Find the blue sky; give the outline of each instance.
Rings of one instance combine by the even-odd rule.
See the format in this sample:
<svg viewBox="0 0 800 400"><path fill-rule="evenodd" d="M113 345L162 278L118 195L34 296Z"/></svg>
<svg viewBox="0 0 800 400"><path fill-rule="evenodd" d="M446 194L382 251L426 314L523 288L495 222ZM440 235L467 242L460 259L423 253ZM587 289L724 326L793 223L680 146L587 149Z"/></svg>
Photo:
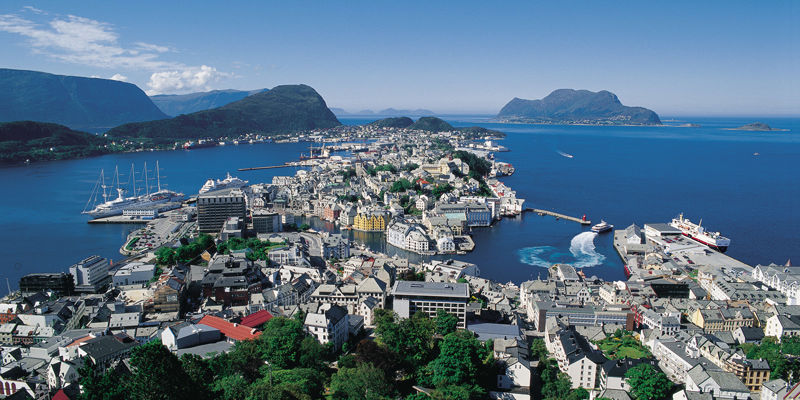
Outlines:
<svg viewBox="0 0 800 400"><path fill-rule="evenodd" d="M351 1L209 2L24 1L4 0L0 6L0 67L39 70L53 73L123 79L136 84L149 93L179 93L222 88L251 89L294 83L308 83L324 96L329 106L348 109L427 108L440 113L496 113L511 97L540 98L557 88L605 89L616 93L624 104L649 107L663 115L800 115L800 1L645 1L617 2L579 1L519 2Z"/></svg>

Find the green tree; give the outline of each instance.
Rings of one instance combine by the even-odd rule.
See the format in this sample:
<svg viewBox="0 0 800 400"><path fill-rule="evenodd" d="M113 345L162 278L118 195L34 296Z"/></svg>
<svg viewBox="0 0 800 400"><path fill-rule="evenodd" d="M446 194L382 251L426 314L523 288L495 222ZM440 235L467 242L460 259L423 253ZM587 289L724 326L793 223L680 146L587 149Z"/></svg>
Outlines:
<svg viewBox="0 0 800 400"><path fill-rule="evenodd" d="M625 377L630 385L630 392L636 400L656 400L665 398L671 391L673 384L664 373L649 364L640 364L626 371Z"/></svg>
<svg viewBox="0 0 800 400"><path fill-rule="evenodd" d="M376 341L368 339L363 339L356 345L355 352L355 360L359 363L369 363L382 370L388 378L394 377L400 366L399 364L400 360L397 354L389 349L386 345L377 343Z"/></svg>
<svg viewBox="0 0 800 400"><path fill-rule="evenodd" d="M442 309L438 309L435 320L436 328L436 333L440 335L444 336L456 331L459 320L455 315L449 313Z"/></svg>
<svg viewBox="0 0 800 400"><path fill-rule="evenodd" d="M298 352L301 347L305 336L302 323L296 320L283 317L273 317L265 326L265 328L258 340L262 344L263 352L263 356L269 361L273 368L280 369L292 368L298 364Z"/></svg>
<svg viewBox="0 0 800 400"><path fill-rule="evenodd" d="M196 399L199 391L191 383L191 379L183 369L180 360L157 340L156 340L133 349L130 360L131 367L134 372L128 383L128 393L131 399L139 400Z"/></svg>
<svg viewBox="0 0 800 400"><path fill-rule="evenodd" d="M374 365L366 364L360 364L355 368L342 368L331 377L330 389L332 398L339 400L379 400L392 398L395 392L394 388L387 380L383 372Z"/></svg>
<svg viewBox="0 0 800 400"><path fill-rule="evenodd" d="M115 371L111 370L101 373L98 367L87 357L83 365L78 371L80 377L78 382L84 391L80 394L80 400L122 400L127 398L126 383L123 376Z"/></svg>
<svg viewBox="0 0 800 400"><path fill-rule="evenodd" d="M306 231L310 229L311 227L309 224L305 223L304 223L299 226L299 230L304 231Z"/></svg>
<svg viewBox="0 0 800 400"><path fill-rule="evenodd" d="M546 360L549 354L547 350L543 339L536 338L531 341L531 349L530 354L537 359L542 360Z"/></svg>
<svg viewBox="0 0 800 400"><path fill-rule="evenodd" d="M473 385L477 383L480 369L493 363L490 352L477 340L471 332L464 330L458 330L445 336L439 346L440 351L438 357L426 366L426 373L430 374L430 382L437 387L452 385Z"/></svg>
<svg viewBox="0 0 800 400"><path fill-rule="evenodd" d="M219 378L214 381L213 389L220 394L219 397L222 400L239 400L243 399L247 396L249 384L242 375L234 374L232 375L226 375Z"/></svg>
<svg viewBox="0 0 800 400"><path fill-rule="evenodd" d="M401 178L400 180L394 182L391 186L389 190L389 192L396 193L405 191L413 187L413 184L405 178Z"/></svg>
<svg viewBox="0 0 800 400"><path fill-rule="evenodd" d="M475 400L484 398L485 392L482 388L477 385L449 385L434 390L431 397L436 400Z"/></svg>
<svg viewBox="0 0 800 400"><path fill-rule="evenodd" d="M402 364L405 370L410 373L414 373L431 359L434 350L433 341L434 324L432 320L423 313L419 312L408 318L397 321L397 316L392 311L384 310L378 312L376 309L376 330L381 342L393 352L400 355Z"/></svg>
<svg viewBox="0 0 800 400"><path fill-rule="evenodd" d="M185 354L180 357L182 367L189 377L192 383L195 387L202 388L203 398L211 397L205 395L213 390L212 386L214 378L214 372L211 368L208 362L198 355L192 354Z"/></svg>
<svg viewBox="0 0 800 400"><path fill-rule="evenodd" d="M155 251L156 259L158 264L163 265L171 265L175 264L175 252L172 248L166 247L161 247Z"/></svg>

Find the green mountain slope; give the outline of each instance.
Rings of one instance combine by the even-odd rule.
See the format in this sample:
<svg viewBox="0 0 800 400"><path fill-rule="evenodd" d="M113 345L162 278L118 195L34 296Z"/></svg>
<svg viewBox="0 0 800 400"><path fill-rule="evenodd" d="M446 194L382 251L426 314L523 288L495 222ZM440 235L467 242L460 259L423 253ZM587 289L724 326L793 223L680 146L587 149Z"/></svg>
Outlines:
<svg viewBox="0 0 800 400"><path fill-rule="evenodd" d="M285 133L313 129L322 129L341 125L334 115L327 107L322 97L312 88L306 85L282 85L268 91L252 95L240 100L218 108L182 115L171 119L127 124L115 128L108 132L109 136L118 137L145 138L163 142L183 139L216 138L240 135L246 133Z"/></svg>
<svg viewBox="0 0 800 400"><path fill-rule="evenodd" d="M150 96L151 99L159 109L169 116L174 116L196 112L220 107L242 99L250 95L269 90L263 89L247 91L229 89L227 90L217 90L179 95L158 95Z"/></svg>
<svg viewBox="0 0 800 400"><path fill-rule="evenodd" d="M125 123L160 119L168 117L158 109L142 90L133 84L105 79L57 75L42 72L8 69L0 69L0 122L27 120L62 124L74 129L100 132Z"/></svg>
<svg viewBox="0 0 800 400"><path fill-rule="evenodd" d="M414 124L414 122L411 118L405 117L391 117L374 121L368 124L369 126L383 127L402 128L406 128Z"/></svg>
<svg viewBox="0 0 800 400"><path fill-rule="evenodd" d="M63 159L97 155L111 152L108 146L109 142L106 138L89 133L76 131L62 125L29 121L18 121L14 122L0 123L0 162L10 162Z"/></svg>

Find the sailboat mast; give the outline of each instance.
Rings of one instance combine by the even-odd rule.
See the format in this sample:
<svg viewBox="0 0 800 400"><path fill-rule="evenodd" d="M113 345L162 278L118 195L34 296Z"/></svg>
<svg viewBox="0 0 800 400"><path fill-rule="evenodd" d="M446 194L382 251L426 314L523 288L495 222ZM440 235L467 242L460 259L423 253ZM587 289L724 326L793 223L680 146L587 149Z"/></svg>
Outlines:
<svg viewBox="0 0 800 400"><path fill-rule="evenodd" d="M157 181L158 189L159 193L161 191L160 178L160 171L158 159L156 163Z"/></svg>
<svg viewBox="0 0 800 400"><path fill-rule="evenodd" d="M148 195L150 194L149 189L149 185L147 172L147 168L146 161L144 163L144 177L146 189L146 195Z"/></svg>
<svg viewBox="0 0 800 400"><path fill-rule="evenodd" d="M103 190L103 201L106 202L107 200L106 183L105 185L104 171L105 170L101 169L100 179L102 188Z"/></svg>
<svg viewBox="0 0 800 400"><path fill-rule="evenodd" d="M137 196L136 184L135 171L135 167L133 162L131 165L131 175L132 185L133 195L134 197Z"/></svg>

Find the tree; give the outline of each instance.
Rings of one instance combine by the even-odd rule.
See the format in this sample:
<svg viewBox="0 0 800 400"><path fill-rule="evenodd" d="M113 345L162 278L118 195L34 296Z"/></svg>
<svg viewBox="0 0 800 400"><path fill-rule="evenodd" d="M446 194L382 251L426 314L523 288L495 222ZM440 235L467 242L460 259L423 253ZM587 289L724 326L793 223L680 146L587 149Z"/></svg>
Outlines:
<svg viewBox="0 0 800 400"><path fill-rule="evenodd" d="M442 309L437 310L437 315L435 319L436 327L436 333L444 336L448 334L456 331L459 320L455 315L449 313Z"/></svg>
<svg viewBox="0 0 800 400"><path fill-rule="evenodd" d="M570 391L567 397L566 396L566 400L584 400L589 398L590 396L589 392L585 389L581 387L578 388Z"/></svg>
<svg viewBox="0 0 800 400"><path fill-rule="evenodd" d="M98 367L87 357L83 365L78 371L80 377L78 381L83 390L80 396L80 400L122 400L127 398L126 383L123 379L122 375L113 370L109 370L104 373L100 372Z"/></svg>
<svg viewBox="0 0 800 400"><path fill-rule="evenodd" d="M394 377L399 367L399 358L397 354L389 349L386 345L376 343L374 340L367 339L363 339L356 345L355 352L355 361L358 363L369 363L382 370L388 378Z"/></svg>
<svg viewBox="0 0 800 400"><path fill-rule="evenodd" d="M232 375L227 375L217 379L214 382L214 389L220 394L219 398L223 400L239 400L244 399L247 395L248 387L248 383L241 375L236 374Z"/></svg>
<svg viewBox="0 0 800 400"><path fill-rule="evenodd" d="M302 345L305 335L303 328L303 324L299 321L282 317L273 317L265 326L265 328L258 340L262 344L263 355L271 364L273 368L280 369L292 368L298 364L298 352Z"/></svg>
<svg viewBox="0 0 800 400"><path fill-rule="evenodd" d="M396 193L405 191L413 187L413 184L405 178L401 178L400 180L394 182L391 186L389 190L389 192Z"/></svg>
<svg viewBox="0 0 800 400"><path fill-rule="evenodd" d="M397 322L395 313L388 310L376 310L376 331L382 343L386 345L391 351L399 355L402 359L402 365L407 372L414 373L431 359L434 350L433 339L434 326L433 321L421 312L414 314L411 318L403 319Z"/></svg>
<svg viewBox="0 0 800 400"><path fill-rule="evenodd" d="M631 368L626 372L625 376L631 389L630 392L636 400L656 400L664 398L670 393L673 385L664 373L649 364L643 363Z"/></svg>
<svg viewBox="0 0 800 400"><path fill-rule="evenodd" d="M384 374L381 370L370 364L360 364L355 368L342 368L331 377L331 382L330 386L332 398L339 400L369 400L388 399L392 397L395 391L391 384L387 380Z"/></svg>
<svg viewBox="0 0 800 400"><path fill-rule="evenodd" d="M318 370L322 370L324 367L324 361L327 355L326 349L314 338L310 336L305 336L301 342L298 353L298 365L305 368L310 368Z"/></svg>
<svg viewBox="0 0 800 400"><path fill-rule="evenodd" d="M212 386L214 378L214 373L208 362L201 357L195 354L185 354L180 357L182 367L189 377L192 384L196 387L202 388L201 392L204 394L212 391Z"/></svg>
<svg viewBox="0 0 800 400"><path fill-rule="evenodd" d="M129 398L138 400L197 399L199 390L192 383L187 373L183 370L180 360L157 340L156 340L133 349L130 360L131 367L134 372L128 383L128 392Z"/></svg>
<svg viewBox="0 0 800 400"><path fill-rule="evenodd" d="M430 376L430 380L433 385L440 387L451 385L475 385L477 381L479 370L484 366L484 362L493 364L493 360L490 360L491 353L477 340L471 332L464 330L457 331L447 334L439 345L440 351L438 357L425 367L426 371Z"/></svg>
<svg viewBox="0 0 800 400"><path fill-rule="evenodd" d="M172 248L166 247L162 247L157 249L155 253L158 264L163 265L171 265L175 263L175 252Z"/></svg>
<svg viewBox="0 0 800 400"><path fill-rule="evenodd" d="M543 339L536 338L531 341L531 347L530 354L540 360L546 360L549 354L547 350Z"/></svg>
<svg viewBox="0 0 800 400"><path fill-rule="evenodd" d="M304 223L299 226L299 230L304 231L306 231L310 229L311 227L309 224L305 223Z"/></svg>

